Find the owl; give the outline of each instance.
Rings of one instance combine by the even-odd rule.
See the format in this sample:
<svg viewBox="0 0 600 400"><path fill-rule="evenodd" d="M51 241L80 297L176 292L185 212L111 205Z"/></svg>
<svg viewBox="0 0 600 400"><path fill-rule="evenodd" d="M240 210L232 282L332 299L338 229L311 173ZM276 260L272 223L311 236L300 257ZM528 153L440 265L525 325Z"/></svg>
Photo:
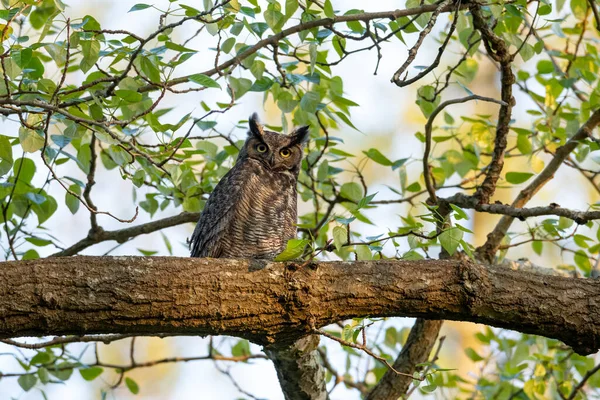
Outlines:
<svg viewBox="0 0 600 400"><path fill-rule="evenodd" d="M220 180L207 202L194 231L190 244L192 257L237 258L271 259L285 249L287 241L296 237L297 207L297 182L303 156L303 148L309 137L309 130L307 126L298 128L288 135L265 130L254 113L250 118L248 136L232 169Z"/></svg>

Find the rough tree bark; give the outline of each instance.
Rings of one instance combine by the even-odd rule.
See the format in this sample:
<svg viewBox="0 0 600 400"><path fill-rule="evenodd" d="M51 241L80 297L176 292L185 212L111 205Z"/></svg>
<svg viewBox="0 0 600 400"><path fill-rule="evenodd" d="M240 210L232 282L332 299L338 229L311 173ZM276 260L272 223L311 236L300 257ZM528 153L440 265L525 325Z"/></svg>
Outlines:
<svg viewBox="0 0 600 400"><path fill-rule="evenodd" d="M104 333L206 335L231 335L245 338L262 345L289 344L325 325L352 317L404 316L477 322L562 340L580 354L590 354L600 349L600 281L559 277L453 260L341 262L322 262L298 269L296 265L249 260L199 259L168 257L79 257L55 258L0 263L0 337L6 337Z"/></svg>

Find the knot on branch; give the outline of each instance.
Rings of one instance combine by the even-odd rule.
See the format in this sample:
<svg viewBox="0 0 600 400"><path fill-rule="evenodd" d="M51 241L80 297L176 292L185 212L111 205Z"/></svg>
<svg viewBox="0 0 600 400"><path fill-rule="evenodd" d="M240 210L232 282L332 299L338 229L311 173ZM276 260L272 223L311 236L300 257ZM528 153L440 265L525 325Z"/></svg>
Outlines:
<svg viewBox="0 0 600 400"><path fill-rule="evenodd" d="M485 268L481 265L475 264L469 260L462 260L458 265L458 270L459 282L462 286L465 295L464 304L470 309L474 309L479 307L483 303L483 299L487 298L491 291L491 286Z"/></svg>

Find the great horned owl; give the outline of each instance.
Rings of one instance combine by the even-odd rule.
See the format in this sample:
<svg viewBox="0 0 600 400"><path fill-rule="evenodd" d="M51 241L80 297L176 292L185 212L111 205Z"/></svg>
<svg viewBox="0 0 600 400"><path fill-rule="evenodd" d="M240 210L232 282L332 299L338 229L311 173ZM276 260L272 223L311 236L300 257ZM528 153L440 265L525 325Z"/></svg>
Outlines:
<svg viewBox="0 0 600 400"><path fill-rule="evenodd" d="M303 156L303 148L309 136L308 126L300 127L288 135L265 130L259 122L256 113L250 117L248 137L232 169L220 180L207 202L194 231L190 244L192 257L271 259L285 249L287 241L296 237L297 207L297 180Z"/></svg>

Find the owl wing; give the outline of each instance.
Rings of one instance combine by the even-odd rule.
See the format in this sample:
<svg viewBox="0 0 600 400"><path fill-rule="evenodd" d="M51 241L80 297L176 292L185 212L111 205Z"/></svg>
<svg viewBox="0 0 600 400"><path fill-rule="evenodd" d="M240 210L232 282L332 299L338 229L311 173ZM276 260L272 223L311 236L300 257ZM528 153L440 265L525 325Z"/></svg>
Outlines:
<svg viewBox="0 0 600 400"><path fill-rule="evenodd" d="M232 224L235 217L235 206L242 193L243 183L240 178L239 174L236 174L236 165L221 179L210 196L200 217L192 236L191 243L191 257L211 257L216 258L220 257L223 252L225 244L224 239L228 233L228 227Z"/></svg>

